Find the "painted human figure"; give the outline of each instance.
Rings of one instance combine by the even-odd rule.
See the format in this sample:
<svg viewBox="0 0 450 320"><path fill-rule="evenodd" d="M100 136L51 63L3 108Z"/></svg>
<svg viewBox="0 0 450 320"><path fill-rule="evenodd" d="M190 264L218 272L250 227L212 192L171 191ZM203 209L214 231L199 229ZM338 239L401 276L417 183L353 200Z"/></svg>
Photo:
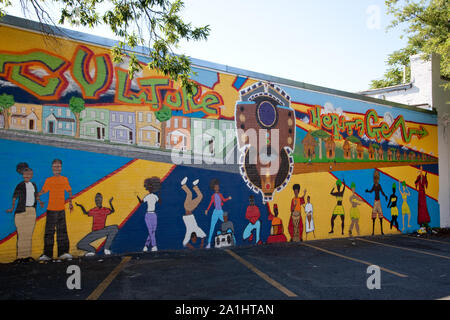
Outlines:
<svg viewBox="0 0 450 320"><path fill-rule="evenodd" d="M260 245L262 242L260 239L260 235L261 223L259 219L261 215L259 209L255 204L254 196L250 194L249 199L249 205L246 211L245 217L249 222L249 223L244 230L243 235L243 239L252 242L254 237L253 234L253 230L255 230L256 244Z"/></svg>
<svg viewBox="0 0 450 320"><path fill-rule="evenodd" d="M39 194L41 196L48 192L49 194L49 199L47 207L44 240L44 252L38 260L47 261L53 257L53 250L55 235L57 240L58 254L59 259L63 260L66 259L71 261L72 257L69 253L70 246L67 231L65 207L65 192L67 192L69 196L69 211L73 210L71 187L67 178L61 175L62 167L62 161L59 159L54 159L52 164L53 177L47 178Z"/></svg>
<svg viewBox="0 0 450 320"><path fill-rule="evenodd" d="M211 200L208 207L205 211L205 215L207 215L210 208L214 203L214 210L211 219L210 229L208 239L208 243L206 248L211 248L211 242L215 229L215 227L219 219L222 223L224 221L223 216L223 209L222 207L225 202L231 200L233 197L224 198L220 191L220 185L218 179L212 179L210 183L210 187L214 192L211 197Z"/></svg>
<svg viewBox="0 0 450 320"><path fill-rule="evenodd" d="M277 204L274 204L273 209L273 214L269 211L268 220L271 221L271 231L270 235L267 240L267 243L272 243L287 242L286 236L284 234L284 230L282 220L278 217L279 213Z"/></svg>
<svg viewBox="0 0 450 320"><path fill-rule="evenodd" d="M222 224L221 223L220 231L217 232L218 236L220 234L227 234L227 233L232 235L232 240L231 244L233 247L236 243L234 226L233 222L229 220L229 216L228 212L225 211L223 215L224 220Z"/></svg>
<svg viewBox="0 0 450 320"><path fill-rule="evenodd" d="M393 225L394 226L398 229L399 229L398 220L397 221L399 213L398 211L397 202L398 199L396 193L396 184L394 183L392 187L393 192L390 196L389 201L387 205L387 207L391 209L391 219L390 228L391 230Z"/></svg>
<svg viewBox="0 0 450 320"><path fill-rule="evenodd" d="M189 178L185 177L181 182L181 188L185 191L186 195L184 205L185 213L183 217L183 221L186 227L186 231L185 236L183 240L183 245L184 247L188 246L191 250L194 245L191 242L191 246L188 245L193 238L193 234L195 234L195 239L194 244L198 244L196 239L201 238L201 249L203 247L204 240L206 236L205 232L198 226L196 219L193 213L203 199L203 195L198 186L199 181L197 178L193 183L193 189L197 196L193 199L192 192L186 184Z"/></svg>
<svg viewBox="0 0 450 320"><path fill-rule="evenodd" d="M109 201L110 207L111 208L103 207L103 197L101 193L97 193L95 196L95 202L96 206L88 211L84 207L84 206L76 202L75 205L79 207L85 215L93 218L92 225L92 231L79 241L77 245L78 250L86 251L85 256L94 256L97 250L90 244L94 241L106 237L106 241L104 247L104 255L110 255L111 253L110 248L113 241L119 230L118 226L116 225L105 226L107 217L115 212L112 202L114 197L111 197Z"/></svg>
<svg viewBox="0 0 450 320"><path fill-rule="evenodd" d="M315 230L313 214L313 208L312 204L310 200L310 196L308 194L306 204L304 205L305 215L305 235L307 240L308 233L313 233L315 239L315 234L314 230Z"/></svg>
<svg viewBox="0 0 450 320"><path fill-rule="evenodd" d="M334 233L334 222L338 215L341 219L341 231L343 236L344 234L344 229L345 213L343 205L343 198L345 190L345 179L342 183L339 179L336 183L337 190L335 193L335 187L331 190L330 195L334 196L335 197L337 202L332 214L331 221L331 229L330 234ZM342 185L342 189L341 191L341 187Z"/></svg>
<svg viewBox="0 0 450 320"><path fill-rule="evenodd" d="M406 187L406 183L405 181L401 182L401 184L399 180L399 191L402 197L403 201L401 208L402 216L403 214L402 220L403 218L402 223L403 226L402 231L406 230L405 229L405 216L407 215L408 216L407 225L409 229L412 226L410 225L411 213L410 208L407 202L407 198L411 195L408 188ZM403 192L402 190L403 187Z"/></svg>
<svg viewBox="0 0 450 320"><path fill-rule="evenodd" d="M300 190L301 188L299 184L294 184L293 188L294 196L291 201L291 214L288 229L291 237L291 241L297 242L302 241L303 225L301 213L301 209L305 201L305 197L307 190L305 189L302 197L299 197Z"/></svg>
<svg viewBox="0 0 450 320"><path fill-rule="evenodd" d="M36 219L36 206L39 201L41 207L44 207L42 201L40 201L37 187L35 183L30 181L33 177L33 170L25 163L19 163L16 167L16 171L23 176L23 181L18 184L15 189L13 195L11 208L5 211L9 213L13 212L17 199L18 201L14 217L17 233L17 257L16 262L26 262L33 261L32 254L32 240Z"/></svg>
<svg viewBox="0 0 450 320"><path fill-rule="evenodd" d="M360 216L360 212L358 206L362 203L362 199L358 196L355 194L356 185L353 181L351 185L352 194L349 198L350 203L351 205L350 214L351 222L349 230L349 236L352 236L352 231L354 226L359 237L360 233L359 222Z"/></svg>
<svg viewBox="0 0 450 320"><path fill-rule="evenodd" d="M156 237L157 221L156 204L161 202L160 198L156 194L160 189L161 185L161 181L158 177L146 178L144 182L144 187L149 193L141 200L139 196L137 196L138 200L141 204L145 202L147 205L147 211L145 215L145 222L149 233L144 246L143 251L147 252L151 244L151 251L158 251Z"/></svg>
<svg viewBox="0 0 450 320"><path fill-rule="evenodd" d="M427 208L426 197L426 192L425 190L428 186L427 173L426 171L424 176L423 172L423 168L424 167L420 166L420 170L417 178L415 182L416 189L418 190L418 222L419 226L423 227L427 227L430 222L430 218L429 213Z"/></svg>
<svg viewBox="0 0 450 320"><path fill-rule="evenodd" d="M204 241L205 237L201 238L201 241L199 241L196 233L194 232L192 232L189 238L189 240L184 246L189 249L192 250L198 249L202 249L204 245Z"/></svg>
<svg viewBox="0 0 450 320"><path fill-rule="evenodd" d="M387 201L387 197L384 192L380 184L379 183L380 178L379 171L375 170L373 178L374 183L371 189L371 190L366 189L365 192L370 193L374 192L375 194L375 198L373 207L372 212L372 216L373 228L372 235L374 235L375 225L375 221L378 215L378 217L380 222L381 234L384 235L383 230L383 215L380 198L380 191L384 196L386 201Z"/></svg>

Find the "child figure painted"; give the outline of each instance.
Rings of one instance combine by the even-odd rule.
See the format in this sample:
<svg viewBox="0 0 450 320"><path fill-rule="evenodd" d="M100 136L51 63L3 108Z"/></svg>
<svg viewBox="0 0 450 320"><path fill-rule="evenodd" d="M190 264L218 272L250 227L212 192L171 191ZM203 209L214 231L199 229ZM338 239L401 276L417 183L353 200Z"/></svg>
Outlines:
<svg viewBox="0 0 450 320"><path fill-rule="evenodd" d="M315 235L314 231L315 229L313 215L313 207L310 201L310 197L308 194L306 204L304 205L305 215L306 213L305 222L305 235L307 240L308 233L313 233L315 239Z"/></svg>
<svg viewBox="0 0 450 320"><path fill-rule="evenodd" d="M145 202L147 205L147 211L145 215L145 222L148 229L149 234L145 243L143 250L145 252L147 252L150 245L152 246L150 251L157 251L156 233L157 225L156 203L161 203L160 198L155 194L160 190L161 186L161 180L157 177L153 177L145 179L144 183L144 187L149 193L141 200L139 196L137 196L138 200L141 204Z"/></svg>
<svg viewBox="0 0 450 320"><path fill-rule="evenodd" d="M218 179L212 179L210 183L210 187L214 192L211 197L211 200L208 207L205 211L205 215L207 215L210 208L214 202L214 210L211 219L210 229L208 239L208 243L206 248L211 248L211 242L215 229L215 227L219 219L222 223L224 221L223 216L223 209L222 207L225 202L231 200L233 197L224 198L220 191L220 183Z"/></svg>

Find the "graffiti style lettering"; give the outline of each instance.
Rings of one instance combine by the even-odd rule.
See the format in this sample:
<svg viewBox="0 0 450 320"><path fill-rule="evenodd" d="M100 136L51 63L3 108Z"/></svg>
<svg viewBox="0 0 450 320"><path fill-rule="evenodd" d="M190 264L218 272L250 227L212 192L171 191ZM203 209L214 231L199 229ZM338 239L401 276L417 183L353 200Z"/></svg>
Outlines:
<svg viewBox="0 0 450 320"><path fill-rule="evenodd" d="M113 67L109 56L105 54L100 55L96 55L88 48L84 46L79 46L76 51L72 59L73 63L70 71L74 80L80 87L84 98L89 99L98 99L102 93L103 93L110 87L112 80ZM91 76L90 68L89 67L93 60L95 63L94 76Z"/></svg>
<svg viewBox="0 0 450 320"><path fill-rule="evenodd" d="M321 128L332 132L335 140L340 140L343 138L341 133L345 132L349 135L353 135L353 131L356 131L361 138L364 134L369 138L374 139L379 143L383 139L389 139L399 127L400 128L403 141L406 143L410 142L413 136L416 136L420 139L428 135L428 131L422 126L418 128L407 128L403 116L401 115L397 117L390 127L386 122L379 122L379 117L375 110L371 109L366 112L364 119L356 118L347 121L344 116L340 116L337 114L329 113L320 115L321 106L316 106L308 110L310 120L310 124L320 129Z"/></svg>
<svg viewBox="0 0 450 320"><path fill-rule="evenodd" d="M67 87L68 83L63 73L69 67L70 63L63 58L42 50L34 50L22 53L0 52L0 77L14 84L42 100L54 100L59 98L63 90ZM37 75L38 68L43 75Z"/></svg>

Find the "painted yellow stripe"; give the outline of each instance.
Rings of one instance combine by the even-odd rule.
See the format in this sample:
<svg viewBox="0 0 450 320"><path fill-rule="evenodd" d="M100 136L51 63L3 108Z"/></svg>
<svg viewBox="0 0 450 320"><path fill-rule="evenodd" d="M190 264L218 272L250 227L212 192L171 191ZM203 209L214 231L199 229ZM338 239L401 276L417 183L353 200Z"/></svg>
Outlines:
<svg viewBox="0 0 450 320"><path fill-rule="evenodd" d="M358 240L376 244L385 246L399 249L414 252L429 255L438 257L446 259L450 259L450 257L449 256L445 256L432 253L420 250L407 248L398 246L391 245L379 242L369 240L360 238L356 239Z"/></svg>
<svg viewBox="0 0 450 320"><path fill-rule="evenodd" d="M404 235L401 237L412 239L428 241L433 242L445 244L450 245L450 242L434 240L435 239L429 239L417 237L413 237Z"/></svg>
<svg viewBox="0 0 450 320"><path fill-rule="evenodd" d="M273 286L289 297L297 297L297 295L279 283L263 272L258 269L249 262L238 255L234 252L228 249L224 250L234 258L244 265L249 269L255 273L260 277Z"/></svg>
<svg viewBox="0 0 450 320"><path fill-rule="evenodd" d="M307 246L326 253L340 257L349 260L363 264L370 266L372 265L376 265L376 264L362 260L343 255L335 252L324 249L319 247L304 243L302 243L302 245ZM388 273L390 273L399 277L405 278L408 277L406 274L399 273L383 267L380 267L380 270L382 270Z"/></svg>
<svg viewBox="0 0 450 320"><path fill-rule="evenodd" d="M125 256L121 261L114 269L99 285L87 298L86 300L97 300L112 282L117 276L120 272L131 259L131 257L129 256Z"/></svg>

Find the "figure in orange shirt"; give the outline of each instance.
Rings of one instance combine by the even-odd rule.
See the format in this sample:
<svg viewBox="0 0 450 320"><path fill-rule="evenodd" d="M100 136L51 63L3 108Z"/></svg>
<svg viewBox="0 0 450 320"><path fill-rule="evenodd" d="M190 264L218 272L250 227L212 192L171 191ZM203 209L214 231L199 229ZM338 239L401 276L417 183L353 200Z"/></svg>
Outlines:
<svg viewBox="0 0 450 320"><path fill-rule="evenodd" d="M271 228L271 233L267 240L267 243L272 243L287 242L286 236L284 234L283 224L281 219L278 217L278 213L279 215L277 204L274 204L273 210L274 214L270 213L270 209L268 206L269 212L268 218L272 225Z"/></svg>
<svg viewBox="0 0 450 320"><path fill-rule="evenodd" d="M68 192L69 196L69 208L71 212L73 209L71 188L67 177L61 176L62 166L62 161L56 158L52 163L52 169L54 176L46 179L43 187L38 196L49 192L49 199L47 209L44 242L44 254L38 259L41 261L47 261L52 259L53 255L54 237L56 232L57 245L58 249L58 257L62 260L69 260L73 258L69 253L69 241L67 233L65 210L65 192Z"/></svg>

